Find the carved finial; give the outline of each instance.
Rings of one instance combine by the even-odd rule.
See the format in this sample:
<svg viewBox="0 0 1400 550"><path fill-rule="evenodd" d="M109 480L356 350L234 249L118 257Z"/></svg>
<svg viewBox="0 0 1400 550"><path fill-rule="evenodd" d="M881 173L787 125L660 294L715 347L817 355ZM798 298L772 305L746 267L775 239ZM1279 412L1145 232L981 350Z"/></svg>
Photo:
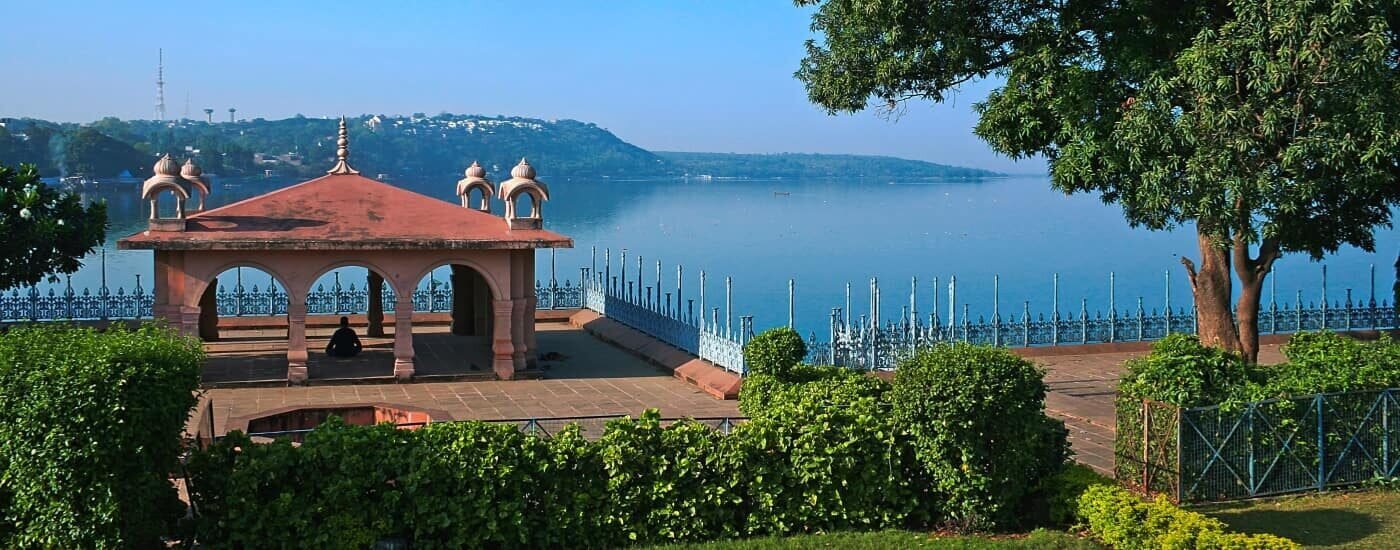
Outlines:
<svg viewBox="0 0 1400 550"><path fill-rule="evenodd" d="M351 175L360 173L348 164L349 151L348 146L349 143L346 122L346 118L342 116L339 122L339 127L337 145L337 161L334 167L326 173L333 175Z"/></svg>

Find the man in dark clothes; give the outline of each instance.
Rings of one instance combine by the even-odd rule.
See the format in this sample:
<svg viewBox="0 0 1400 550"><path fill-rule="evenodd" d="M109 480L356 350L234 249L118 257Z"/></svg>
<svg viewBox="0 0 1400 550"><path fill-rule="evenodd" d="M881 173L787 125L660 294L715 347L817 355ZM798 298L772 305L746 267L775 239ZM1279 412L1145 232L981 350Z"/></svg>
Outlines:
<svg viewBox="0 0 1400 550"><path fill-rule="evenodd" d="M354 330L349 327L348 317L340 317L340 328L335 331L330 340L326 348L326 354L332 357L346 358L356 356L361 350L361 343Z"/></svg>

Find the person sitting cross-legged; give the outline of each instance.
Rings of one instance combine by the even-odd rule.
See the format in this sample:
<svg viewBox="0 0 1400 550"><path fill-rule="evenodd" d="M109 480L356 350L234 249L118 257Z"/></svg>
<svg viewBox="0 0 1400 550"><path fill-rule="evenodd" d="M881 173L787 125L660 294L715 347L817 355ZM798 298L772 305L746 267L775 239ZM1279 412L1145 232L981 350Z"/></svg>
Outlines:
<svg viewBox="0 0 1400 550"><path fill-rule="evenodd" d="M354 330L350 328L348 317L341 316L340 321L340 327L333 334L326 348L326 354L332 357L343 358L354 357L361 351L362 345Z"/></svg>

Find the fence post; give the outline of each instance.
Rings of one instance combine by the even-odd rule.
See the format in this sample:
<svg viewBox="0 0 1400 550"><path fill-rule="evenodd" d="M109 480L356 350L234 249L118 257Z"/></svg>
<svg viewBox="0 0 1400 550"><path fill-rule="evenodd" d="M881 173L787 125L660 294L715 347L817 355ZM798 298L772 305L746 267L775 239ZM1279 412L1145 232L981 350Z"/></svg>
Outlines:
<svg viewBox="0 0 1400 550"><path fill-rule="evenodd" d="M1368 305L1368 315L1370 319L1370 326L1371 330L1375 330L1377 326L1375 290L1375 266L1372 262L1369 267L1369 275L1370 295Z"/></svg>
<svg viewBox="0 0 1400 550"><path fill-rule="evenodd" d="M1247 421L1246 430L1247 458L1249 462L1248 467L1248 482L1247 491L1250 497L1255 496L1257 486L1255 462L1254 425L1254 420L1256 403L1251 403L1245 412Z"/></svg>
<svg viewBox="0 0 1400 550"><path fill-rule="evenodd" d="M1145 338L1144 324L1145 316L1145 312L1143 306L1143 297L1139 296L1137 303L1137 341L1143 341Z"/></svg>
<svg viewBox="0 0 1400 550"><path fill-rule="evenodd" d="M1116 288L1115 279L1115 273L1110 270L1109 283L1109 298L1110 304L1109 322L1110 328L1108 338L1109 342L1116 342L1116 299L1115 292Z"/></svg>
<svg viewBox="0 0 1400 550"><path fill-rule="evenodd" d="M993 281L993 288L994 292L993 301L994 308L992 318L992 333L993 331L992 345L996 347L1001 345L1000 338L999 298L999 275L994 274Z"/></svg>
<svg viewBox="0 0 1400 550"><path fill-rule="evenodd" d="M787 327L790 329L794 328L794 322L795 314L794 310L795 288L795 280L791 278L788 281L788 316Z"/></svg>
<svg viewBox="0 0 1400 550"><path fill-rule="evenodd" d="M1317 428L1318 466L1317 476L1318 490L1323 491L1326 485L1325 448L1325 435L1323 423L1323 394L1318 393L1314 399Z"/></svg>
<svg viewBox="0 0 1400 550"><path fill-rule="evenodd" d="M1030 347L1029 329L1030 320L1029 313L1029 301L1024 301L1023 305L1022 326L1022 343L1023 347Z"/></svg>
<svg viewBox="0 0 1400 550"><path fill-rule="evenodd" d="M1321 266L1322 279L1321 277L1322 299L1321 311L1322 317L1322 324L1321 329L1325 330L1329 327L1328 320L1327 286L1327 267L1325 264Z"/></svg>
<svg viewBox="0 0 1400 550"><path fill-rule="evenodd" d="M1391 477L1391 465L1389 456L1390 444L1390 433L1388 412L1392 399L1391 390L1387 389L1382 391L1380 395L1381 403L1380 407L1381 411L1382 433L1382 457L1383 473L1384 477Z"/></svg>
<svg viewBox="0 0 1400 550"><path fill-rule="evenodd" d="M1170 270L1164 270L1165 282L1165 302L1164 300L1165 310L1166 334L1170 334L1172 331L1172 321L1171 298L1171 285Z"/></svg>
<svg viewBox="0 0 1400 550"><path fill-rule="evenodd" d="M706 274L703 268L700 272L699 292L700 328L702 332L706 330L706 322L705 318L706 308L705 294L706 290Z"/></svg>
<svg viewBox="0 0 1400 550"><path fill-rule="evenodd" d="M1277 277L1273 272L1272 266L1268 274L1271 288L1270 323L1270 334L1277 333L1277 290L1276 285L1277 281Z"/></svg>
<svg viewBox="0 0 1400 550"><path fill-rule="evenodd" d="M1141 404L1141 408L1143 420L1143 442L1142 446L1143 458L1143 477L1142 481L1144 494L1150 494L1151 490L1151 474L1152 466L1150 453L1151 418L1149 400L1143 399Z"/></svg>
<svg viewBox="0 0 1400 550"><path fill-rule="evenodd" d="M1059 277L1058 273L1054 273L1052 283L1052 345L1059 345L1060 341L1059 335L1060 315L1058 308L1058 287Z"/></svg>
<svg viewBox="0 0 1400 550"><path fill-rule="evenodd" d="M1174 491L1177 497L1176 503L1181 503L1184 499L1184 485L1182 482L1182 440L1184 413L1182 406L1175 406L1175 448L1176 452L1175 469L1174 476L1176 487Z"/></svg>

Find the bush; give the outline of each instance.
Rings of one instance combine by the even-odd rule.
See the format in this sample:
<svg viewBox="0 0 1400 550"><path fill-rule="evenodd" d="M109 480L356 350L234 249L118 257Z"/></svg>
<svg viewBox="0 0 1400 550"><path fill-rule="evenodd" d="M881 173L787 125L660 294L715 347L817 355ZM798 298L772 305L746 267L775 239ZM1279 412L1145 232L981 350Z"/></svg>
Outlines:
<svg viewBox="0 0 1400 550"><path fill-rule="evenodd" d="M1071 526L1078 522L1078 509L1081 496L1091 487L1101 485L1114 485L1114 480L1098 473L1086 466L1079 464L1070 464L1059 473L1044 480L1038 492L1044 500L1046 509L1046 522L1050 525L1063 528Z"/></svg>
<svg viewBox="0 0 1400 550"><path fill-rule="evenodd" d="M1094 537L1118 550L1180 550L1211 549L1240 550L1290 550L1300 548L1298 544L1283 538L1266 534L1250 535L1226 532L1224 523L1205 515L1180 509L1161 496L1151 503L1145 502L1123 489L1112 485L1095 485L1088 488L1079 500L1079 516L1084 526Z"/></svg>
<svg viewBox="0 0 1400 550"><path fill-rule="evenodd" d="M1332 332L1295 333L1283 348L1289 363L1264 369L1268 378L1255 397L1259 399L1321 393L1382 389L1400 386L1400 347L1384 332L1376 342L1366 342Z"/></svg>
<svg viewBox="0 0 1400 550"><path fill-rule="evenodd" d="M746 344L743 351L746 366L749 374L764 374L773 375L781 379L794 367L802 363L807 355L806 345L799 334L791 328L783 327L767 330L757 335Z"/></svg>
<svg viewBox="0 0 1400 550"><path fill-rule="evenodd" d="M150 325L134 330L115 328L106 332L60 326L16 328L0 336L0 505L0 547L156 547L162 535L170 534L184 510L168 477L177 468L182 446L181 435L190 410L195 406L202 353L198 343Z"/></svg>
<svg viewBox="0 0 1400 550"><path fill-rule="evenodd" d="M795 365L782 377L765 374L753 374L746 377L740 390L739 405L741 413L751 418L781 414L790 406L797 405L815 395L821 396L811 405L822 404L830 406L839 406L864 397L873 397L878 402L884 402L884 397L890 386L887 382L858 371L842 367Z"/></svg>
<svg viewBox="0 0 1400 550"><path fill-rule="evenodd" d="M546 437L521 433L514 426L467 422L432 424L417 430L347 426L334 421L317 428L300 447L285 441L256 445L238 433L195 455L189 462L200 515L195 525L200 544L214 548L291 545L310 548L366 546L383 537L409 538L415 547L608 547L835 529L902 527L927 524L931 515L924 481L908 444L872 397L834 407L819 391L805 397L786 393L778 413L737 426L728 436L698 423L683 421L662 427L657 411L609 423L601 439L588 442L575 427Z"/></svg>
<svg viewBox="0 0 1400 550"><path fill-rule="evenodd" d="M1068 457L1067 435L1062 422L1048 418L1044 412L1045 386L1040 368L1004 349L961 343L936 345L899 362L890 395L894 420L911 432L915 452L934 482L934 489L949 518L967 527L980 528L1010 525L1018 506L1042 480L1060 471Z"/></svg>
<svg viewBox="0 0 1400 550"><path fill-rule="evenodd" d="M1217 348L1202 345L1196 336L1174 333L1153 344L1151 354L1126 361L1126 370L1120 380L1118 388L1120 396L1138 399L1150 399L1185 407L1212 405L1241 399L1248 383L1260 377L1255 368L1246 363L1241 356Z"/></svg>

